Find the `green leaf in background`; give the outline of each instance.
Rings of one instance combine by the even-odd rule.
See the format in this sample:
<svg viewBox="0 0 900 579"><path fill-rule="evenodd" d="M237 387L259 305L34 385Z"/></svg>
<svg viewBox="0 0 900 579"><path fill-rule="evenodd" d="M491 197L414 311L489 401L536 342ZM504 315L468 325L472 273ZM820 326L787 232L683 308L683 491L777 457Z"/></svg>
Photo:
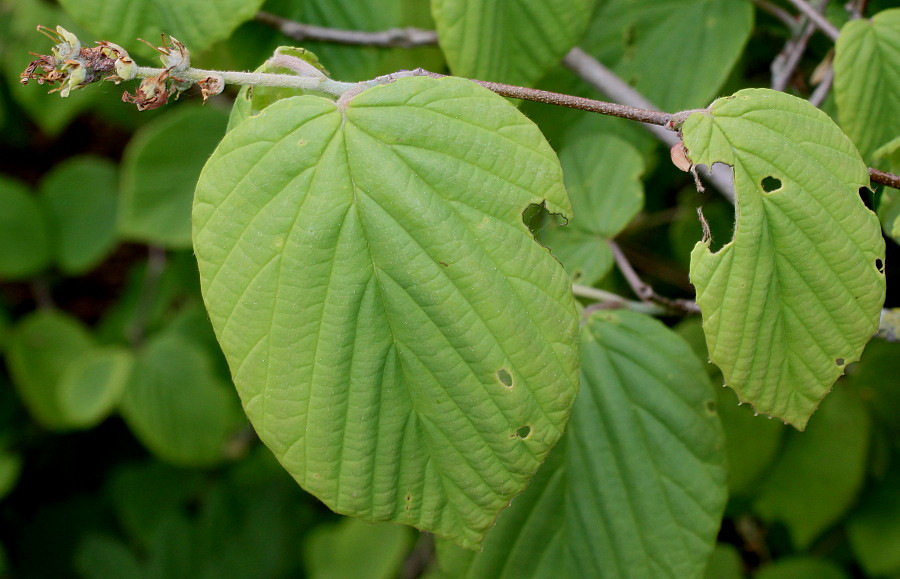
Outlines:
<svg viewBox="0 0 900 579"><path fill-rule="evenodd" d="M215 374L209 357L201 348L185 338L171 334L150 339L138 355L131 377L121 402L121 414L138 439L160 459L182 466L201 466L214 464L222 460L225 442L235 423L235 410L227 386Z"/></svg>
<svg viewBox="0 0 900 579"><path fill-rule="evenodd" d="M800 549L807 549L819 535L843 516L855 502L864 480L872 420L860 399L843 388L837 388L823 403L806 432L802 433L790 432L779 458L764 478L759 482L758 493L754 508L764 519L781 521L786 525L795 546Z"/></svg>
<svg viewBox="0 0 900 579"><path fill-rule="evenodd" d="M443 570L453 577L481 578L564 577L694 577L700 575L713 548L726 498L723 441L710 380L687 344L658 321L629 311L600 311L593 313L581 331L582 373L581 387L566 438L540 470L528 488L502 515L485 540L483 552L473 555L439 542L439 558Z"/></svg>
<svg viewBox="0 0 900 579"><path fill-rule="evenodd" d="M34 312L20 320L11 337L7 357L13 381L23 401L36 421L46 428L62 430L74 426L61 404L60 387L63 378L69 367L92 349L93 339L81 322L65 313L48 310Z"/></svg>
<svg viewBox="0 0 900 579"><path fill-rule="evenodd" d="M857 190L868 185L868 171L852 144L825 114L800 98L764 89L748 89L716 101L708 110L690 115L682 128L690 159L696 164L726 163L734 167L737 204L735 238L715 253L710 252L708 238L697 243L691 255L690 277L696 288L711 359L722 369L726 382L744 402L750 402L757 411L782 418L801 430L848 363L858 360L864 346L877 329L885 292L883 265L885 247L877 217L863 205Z"/></svg>
<svg viewBox="0 0 900 579"><path fill-rule="evenodd" d="M895 464L886 477L864 493L861 502L850 515L847 522L847 533L850 543L864 570L871 576L897 576L900 572L900 468Z"/></svg>
<svg viewBox="0 0 900 579"><path fill-rule="evenodd" d="M862 400L866 402L873 416L885 432L895 450L900 450L900 382L897 378L898 374L898 360L900 360L900 343L876 339L868 345L862 359L848 370L847 379ZM900 333L900 309L895 308L884 312L882 324L894 325L894 340Z"/></svg>
<svg viewBox="0 0 900 579"><path fill-rule="evenodd" d="M890 187L882 187L880 202L877 207L877 212L885 234L892 238L896 243L900 244L900 192ZM879 165L894 173L900 172L900 137L897 137L874 152L872 156L877 160Z"/></svg>
<svg viewBox="0 0 900 579"><path fill-rule="evenodd" d="M612 253L607 242L618 234L643 207L643 187L640 179L644 169L642 157L634 147L621 139L610 135L596 134L567 143L560 153L560 161L564 171L566 187L573 205L573 219L565 226L543 231L542 239L560 260L575 282L592 285L604 277L612 267L613 261Z"/></svg>
<svg viewBox="0 0 900 579"><path fill-rule="evenodd" d="M111 252L116 243L116 217L118 201L117 191L118 179L116 165L105 159L89 156L73 157L58 165L44 177L40 184L41 199L52 221L55 234L55 256L60 268L67 274L76 275L87 272Z"/></svg>
<svg viewBox="0 0 900 579"><path fill-rule="evenodd" d="M107 40L128 47L137 37L155 42L163 33L175 37L191 51L199 52L215 42L225 39L242 23L252 18L262 5L263 0L155 0L136 2L129 0L60 0L60 4L80 24L93 33L98 38L81 38L86 45L93 40Z"/></svg>
<svg viewBox="0 0 900 579"><path fill-rule="evenodd" d="M119 233L123 238L177 249L190 247L191 226L190 217L193 189L203 166L225 132L228 116L222 111L208 105L207 107L183 107L157 119L140 129L126 148L122 165L122 194L118 225Z"/></svg>
<svg viewBox="0 0 900 579"><path fill-rule="evenodd" d="M707 563L704 575L704 579L744 579L744 565L740 554L736 548L732 545L724 543L717 543L713 552Z"/></svg>
<svg viewBox="0 0 900 579"><path fill-rule="evenodd" d="M82 579L108 579L112 577L119 579L146 579L140 564L133 554L123 542L110 536L97 534L89 534L78 544L72 563Z"/></svg>
<svg viewBox="0 0 900 579"><path fill-rule="evenodd" d="M426 29L435 29L429 10L429 3L421 0L344 0L337 2L330 0L269 0L263 9L293 20L325 27L347 30L382 31L395 28L414 27ZM412 48L386 48L370 46L353 46L324 42L303 41L303 46L318 54L333 74L332 78L343 81L357 81L368 80L384 74L419 67L435 70L443 70L443 56L437 46L427 46Z"/></svg>
<svg viewBox="0 0 900 579"><path fill-rule="evenodd" d="M300 484L336 511L370 520L409 523L474 548L500 511L519 493L561 435L577 388L576 312L567 274L547 250L535 242L521 218L528 205L544 203L551 212L570 212L558 159L533 124L504 99L466 80L418 77L372 88L342 103L311 96L282 99L228 133L205 168L197 187L194 214L194 239L206 304L247 412L263 440Z"/></svg>
<svg viewBox="0 0 900 579"><path fill-rule="evenodd" d="M834 73L834 90L841 126L867 161L871 161L875 150L900 136L900 84L900 7L879 12L871 19L862 18L850 21L842 29L835 48Z"/></svg>
<svg viewBox="0 0 900 579"><path fill-rule="evenodd" d="M754 579L849 579L849 576L833 563L829 561L812 557L799 556L780 559L773 563L763 567L754 575Z"/></svg>
<svg viewBox="0 0 900 579"><path fill-rule="evenodd" d="M608 0L600 4L580 45L633 86L660 109L672 111L704 106L716 95L738 60L753 28L753 4L747 0Z"/></svg>
<svg viewBox="0 0 900 579"><path fill-rule="evenodd" d="M23 463L22 458L17 454L4 449L0 449L0 499L6 496L15 486L19 478Z"/></svg>
<svg viewBox="0 0 900 579"><path fill-rule="evenodd" d="M118 403L126 387L135 358L129 349L121 346L106 346L92 348L68 365L61 377L58 389L59 404L70 424L85 428L94 426L109 414Z"/></svg>
<svg viewBox="0 0 900 579"><path fill-rule="evenodd" d="M483 80L530 86L556 65L579 40L588 25L597 0L432 0L431 5L441 45L453 75Z"/></svg>
<svg viewBox="0 0 900 579"><path fill-rule="evenodd" d="M0 278L21 278L36 274L49 265L52 251L52 238L47 216L34 195L23 185L16 181L0 176L0 250Z"/></svg>
<svg viewBox="0 0 900 579"><path fill-rule="evenodd" d="M304 559L309 577L313 579L390 579L400 576L404 558L414 543L414 536L409 528L388 524L371 524L354 518L346 518L334 525L317 526L307 537L304 547Z"/></svg>

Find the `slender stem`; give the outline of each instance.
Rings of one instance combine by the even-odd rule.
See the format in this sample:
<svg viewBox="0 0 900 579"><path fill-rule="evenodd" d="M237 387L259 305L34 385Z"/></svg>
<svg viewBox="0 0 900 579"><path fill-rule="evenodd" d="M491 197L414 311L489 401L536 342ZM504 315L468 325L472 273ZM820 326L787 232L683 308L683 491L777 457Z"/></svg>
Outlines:
<svg viewBox="0 0 900 579"><path fill-rule="evenodd" d="M618 245L613 241L608 241L609 245L612 251L617 266L636 295L645 303L655 303L666 307L671 310L681 311L687 313L700 313L699 307L694 301L679 299L671 299L656 293L654 289L640 278Z"/></svg>
<svg viewBox="0 0 900 579"><path fill-rule="evenodd" d="M805 15L825 34L833 41L837 41L840 31L832 24L810 4L805 0L787 0L794 6Z"/></svg>
<svg viewBox="0 0 900 579"><path fill-rule="evenodd" d="M772 74L771 88L782 92L788 84L805 52L809 41L816 29L815 25L804 18L804 25L795 31L782 50L773 61L771 66ZM819 1L818 9L820 13L827 6L828 0Z"/></svg>
<svg viewBox="0 0 900 579"><path fill-rule="evenodd" d="M782 22L791 30L796 30L798 23L797 19L788 12L779 6L767 0L753 0L754 4L760 9L770 14Z"/></svg>
<svg viewBox="0 0 900 579"><path fill-rule="evenodd" d="M402 28L394 28L375 32L337 29L317 26L289 20L267 12L258 12L254 19L273 28L289 38L300 41L319 41L353 45L409 48L437 44L438 36L436 31L410 27Z"/></svg>
<svg viewBox="0 0 900 579"><path fill-rule="evenodd" d="M53 298L50 286L46 278L42 276L40 276L33 279L30 284L32 292L35 302L40 310L51 310L56 309L56 304Z"/></svg>
<svg viewBox="0 0 900 579"><path fill-rule="evenodd" d="M148 249L148 258L137 301L133 322L127 330L127 338L132 345L139 345L143 340L146 329L157 294L160 281L167 266L167 258L166 249L151 245Z"/></svg>
<svg viewBox="0 0 900 579"><path fill-rule="evenodd" d="M586 298L618 308L623 308L651 315L662 315L670 313L667 309L655 304L629 300L617 294L600 289L578 284L573 284L572 289L575 296Z"/></svg>
<svg viewBox="0 0 900 579"><path fill-rule="evenodd" d="M296 75L265 73L208 70L195 68L190 68L183 71L177 71L178 78L198 82L211 77L219 77L227 84L292 88L319 91L334 95L339 96L351 88L358 87L358 83L334 81L325 77L301 76ZM167 69L148 67L137 67L135 76L139 78L148 78L158 76Z"/></svg>
<svg viewBox="0 0 900 579"><path fill-rule="evenodd" d="M834 69L832 65L828 65L821 80L809 98L810 103L817 107L821 106L831 89L835 74Z"/></svg>

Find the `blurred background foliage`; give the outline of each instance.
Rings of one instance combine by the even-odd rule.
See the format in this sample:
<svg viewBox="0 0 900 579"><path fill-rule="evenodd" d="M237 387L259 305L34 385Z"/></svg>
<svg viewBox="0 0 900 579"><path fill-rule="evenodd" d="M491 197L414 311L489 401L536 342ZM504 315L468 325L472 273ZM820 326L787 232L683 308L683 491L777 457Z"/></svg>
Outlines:
<svg viewBox="0 0 900 579"><path fill-rule="evenodd" d="M297 486L256 438L245 418L203 307L190 242L190 203L197 175L225 130L234 90L205 102L193 91L162 109L140 113L121 102L122 87L98 84L62 100L35 83L21 87L18 74L49 42L34 31L37 24L66 26L84 40L103 38L126 46L140 59L150 56L132 37L105 36L120 29L83 14L91 1L0 0L0 353L0 577L386 577L437 574L431 539L399 526L373 526L335 516ZM708 577L900 577L900 344L875 340L823 404L804 434L754 414L727 389L719 389L719 406L727 437L730 500ZM577 282L628 295L628 286L614 269L603 240L614 238L647 281L666 296L692 298L687 255L701 233L694 209L701 204L718 246L729 240L734 209L713 191L698 194L690 177L671 166L661 145L634 123L526 102L520 108L537 122L566 162L592 165L578 177L586 189L616 187L623 204L593 209L608 217L601 226L557 230L553 224L537 224L539 236L556 248ZM602 0L581 44L666 110L705 106L712 98L749 86L769 86L770 64L792 33L784 24L746 0L668 0L664 2ZM330 27L377 30L400 26L434 27L425 1L389 0L349 2L270 0L261 8L287 18ZM295 43L247 16L214 28L192 48L195 67L244 70L256 68L277 46ZM446 73L443 55L436 46L411 49L338 46L304 42L339 80L358 80L417 66ZM814 34L788 90L808 97L807 79L834 48L826 37ZM537 85L542 88L603 98L567 69L556 66ZM699 319L665 320L707 360ZM838 2L826 13L839 26L847 19ZM867 13L891 7L892 1L871 1ZM261 2L231 2L252 15ZM715 22L705 37L697 31L698 22ZM889 291L900 281L889 266ZM888 265L899 253L889 242ZM836 118L831 97L822 107ZM137 33L153 42L153 29ZM722 377L709 365L714 384Z"/></svg>

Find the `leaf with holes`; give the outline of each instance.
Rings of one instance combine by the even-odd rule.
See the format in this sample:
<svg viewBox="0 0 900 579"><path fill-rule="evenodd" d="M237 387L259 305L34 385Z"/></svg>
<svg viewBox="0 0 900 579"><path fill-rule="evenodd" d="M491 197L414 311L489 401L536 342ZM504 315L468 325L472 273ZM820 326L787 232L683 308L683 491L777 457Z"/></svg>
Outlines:
<svg viewBox="0 0 900 579"><path fill-rule="evenodd" d="M581 330L582 371L581 389L566 436L535 477L527 490L503 513L485 541L483 552L472 555L445 543L438 543L439 560L447 576L460 578L583 577L699 577L713 548L727 497L723 432L715 408L715 394L704 368L685 342L657 320L629 311L595 311Z"/></svg>
<svg viewBox="0 0 900 579"><path fill-rule="evenodd" d="M900 7L878 13L871 19L857 19L847 23L842 29L835 48L834 79L835 97L841 125L868 161L877 148L900 136L900 116L897 112L900 104Z"/></svg>
<svg viewBox="0 0 900 579"><path fill-rule="evenodd" d="M573 204L574 219L565 226L548 229L541 238L562 262L575 282L592 285L604 277L612 267L613 257L608 241L616 236L643 207L644 195L640 178L644 168L644 162L639 152L626 141L608 134L594 134L578 138L564 147L559 156L565 175L566 186Z"/></svg>
<svg viewBox="0 0 900 579"><path fill-rule="evenodd" d="M885 294L885 279L882 271L885 248L877 217L863 203L857 191L869 183L867 168L850 141L825 114L800 98L764 89L748 89L714 102L709 109L689 116L682 128L690 159L696 164L726 163L734 167L737 203L734 239L715 254L710 251L708 238L698 242L691 254L690 274L702 313L710 357L722 370L727 384L758 411L782 418L801 430L848 363L858 360L865 344L876 331Z"/></svg>
<svg viewBox="0 0 900 579"><path fill-rule="evenodd" d="M432 0L432 8L441 46L453 74L477 79L523 85L532 85L561 60L584 33L597 0Z"/></svg>
<svg viewBox="0 0 900 579"><path fill-rule="evenodd" d="M194 208L194 242L206 305L246 409L260 436L299 483L336 511L372 520L407 523L475 548L498 514L526 484L561 435L577 389L577 317L566 271L531 236L521 217L527 206L544 202L551 212L570 213L558 159L535 126L501 97L462 79L406 78L336 101L308 95L279 100L228 133L205 167L197 187Z"/></svg>

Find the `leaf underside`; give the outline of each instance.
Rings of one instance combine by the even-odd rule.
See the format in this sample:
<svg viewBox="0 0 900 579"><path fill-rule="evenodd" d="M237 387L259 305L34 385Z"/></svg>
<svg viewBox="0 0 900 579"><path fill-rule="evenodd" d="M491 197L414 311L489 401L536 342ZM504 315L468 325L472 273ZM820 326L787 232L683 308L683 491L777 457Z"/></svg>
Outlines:
<svg viewBox="0 0 900 579"><path fill-rule="evenodd" d="M718 161L734 166L737 207L734 239L714 254L705 238L692 250L690 274L702 313L710 357L722 370L727 384L761 413L777 416L801 430L848 363L858 360L863 348L876 330L885 294L883 266L885 248L876 216L865 207L857 191L868 184L867 169L853 145L826 115L802 99L766 89L749 89L714 102L708 110L691 115L681 128L692 163L710 165Z"/></svg>
<svg viewBox="0 0 900 579"><path fill-rule="evenodd" d="M312 95L282 99L239 125L226 136L200 176L194 207L194 241L206 303L246 410L261 437L300 484L338 512L373 520L409 523L474 549L497 515L525 485L560 436L577 389L577 317L566 273L547 251L533 240L520 216L529 205L544 202L551 212L570 212L558 160L536 127L501 97L462 79L407 78L362 92L343 104Z"/></svg>

